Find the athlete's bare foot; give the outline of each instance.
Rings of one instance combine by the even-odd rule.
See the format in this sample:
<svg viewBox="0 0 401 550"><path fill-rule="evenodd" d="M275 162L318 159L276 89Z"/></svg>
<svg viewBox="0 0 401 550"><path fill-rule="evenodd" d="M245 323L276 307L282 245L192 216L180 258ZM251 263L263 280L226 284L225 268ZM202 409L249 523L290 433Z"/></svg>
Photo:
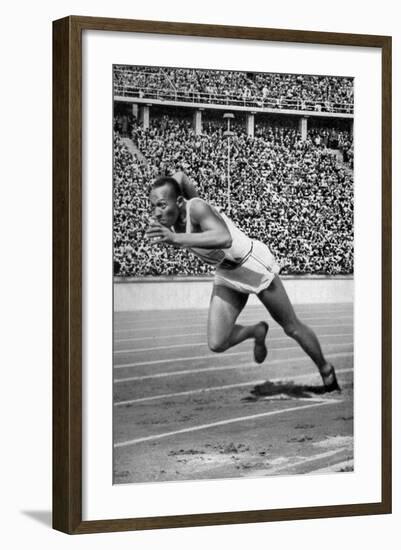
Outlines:
<svg viewBox="0 0 401 550"><path fill-rule="evenodd" d="M269 327L268 323L261 321L256 325L255 330L254 356L255 362L259 364L263 363L267 355L268 351L266 346L265 341Z"/></svg>

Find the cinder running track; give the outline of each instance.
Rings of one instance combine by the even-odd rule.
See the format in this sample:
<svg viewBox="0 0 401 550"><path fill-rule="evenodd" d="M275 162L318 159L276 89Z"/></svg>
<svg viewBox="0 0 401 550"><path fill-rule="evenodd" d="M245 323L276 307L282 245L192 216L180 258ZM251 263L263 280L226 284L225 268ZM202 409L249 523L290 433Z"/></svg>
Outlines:
<svg viewBox="0 0 401 550"><path fill-rule="evenodd" d="M321 384L317 369L297 344L287 337L261 306L247 306L239 319L244 323L266 319L270 326L268 338L269 355L262 366L252 362L252 342L248 341L221 354L210 353L206 341L207 310L187 310L117 313L114 317L114 483L121 483L268 476L353 470L353 304L299 305L296 310L300 318L316 331L326 356L334 363L343 392L326 395L312 392L310 386L318 388Z"/></svg>

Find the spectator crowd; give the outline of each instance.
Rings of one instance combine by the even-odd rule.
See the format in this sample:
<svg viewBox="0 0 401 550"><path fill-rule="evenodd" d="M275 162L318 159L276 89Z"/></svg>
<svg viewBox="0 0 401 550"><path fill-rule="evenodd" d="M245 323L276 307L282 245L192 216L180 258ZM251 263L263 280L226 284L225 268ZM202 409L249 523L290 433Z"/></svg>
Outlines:
<svg viewBox="0 0 401 550"><path fill-rule="evenodd" d="M251 237L266 242L281 264L283 274L347 274L353 272L353 202L352 137L348 131L331 128L310 128L307 139L303 142L296 127L288 123L256 123L254 137L248 136L243 125L237 122L232 125L233 134L230 139L231 191L229 213L227 190L227 169L228 141L224 136L225 122L205 117L202 135L195 135L190 119L168 115L152 118L149 129L145 130L135 120L131 120L131 136L134 149L130 152L119 135L115 132L114 143L114 272L120 276L197 275L210 273L214 270L189 252L162 245L151 246L143 236L149 222L148 192L150 183L159 174L171 174L182 169L195 180L201 197L228 213L235 223Z"/></svg>
<svg viewBox="0 0 401 550"><path fill-rule="evenodd" d="M126 96L174 101L183 101L199 103L230 104L237 105L326 112L353 113L353 78L334 76L324 76L277 73L252 73L237 71L224 71L193 69L120 66L114 68L114 96Z"/></svg>

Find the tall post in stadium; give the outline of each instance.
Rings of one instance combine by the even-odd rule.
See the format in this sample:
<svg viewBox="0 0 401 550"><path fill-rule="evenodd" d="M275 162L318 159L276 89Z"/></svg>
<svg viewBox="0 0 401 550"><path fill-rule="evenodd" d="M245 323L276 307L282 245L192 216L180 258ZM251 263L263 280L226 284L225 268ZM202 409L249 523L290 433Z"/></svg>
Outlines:
<svg viewBox="0 0 401 550"><path fill-rule="evenodd" d="M234 113L224 113L223 118L227 120L227 129L223 134L227 139L227 212L230 216L231 208L231 187L230 170L231 172L230 163L230 137L235 134L231 130L230 124L230 120L234 118Z"/></svg>

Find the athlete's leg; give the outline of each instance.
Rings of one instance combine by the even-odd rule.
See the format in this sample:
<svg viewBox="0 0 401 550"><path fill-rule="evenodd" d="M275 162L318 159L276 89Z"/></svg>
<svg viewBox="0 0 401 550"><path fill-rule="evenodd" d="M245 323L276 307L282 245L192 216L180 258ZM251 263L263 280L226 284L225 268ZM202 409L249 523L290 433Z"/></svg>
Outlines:
<svg viewBox="0 0 401 550"><path fill-rule="evenodd" d="M261 322L253 325L245 326L236 323L238 316L244 307L248 299L248 295L221 285L215 285L212 293L209 310L208 325L208 344L210 349L215 352L222 352L234 346L247 339L252 338L256 341L254 350L255 360L259 363L263 362L267 354L267 350L264 343L268 329L267 323Z"/></svg>
<svg viewBox="0 0 401 550"><path fill-rule="evenodd" d="M322 352L320 344L313 330L299 320L289 299L285 289L278 275L276 275L269 287L261 292L258 297L265 306L275 321L281 325L287 335L296 340L303 349L311 358L317 366L326 386L330 386L335 378L334 370L331 364L327 362Z"/></svg>

